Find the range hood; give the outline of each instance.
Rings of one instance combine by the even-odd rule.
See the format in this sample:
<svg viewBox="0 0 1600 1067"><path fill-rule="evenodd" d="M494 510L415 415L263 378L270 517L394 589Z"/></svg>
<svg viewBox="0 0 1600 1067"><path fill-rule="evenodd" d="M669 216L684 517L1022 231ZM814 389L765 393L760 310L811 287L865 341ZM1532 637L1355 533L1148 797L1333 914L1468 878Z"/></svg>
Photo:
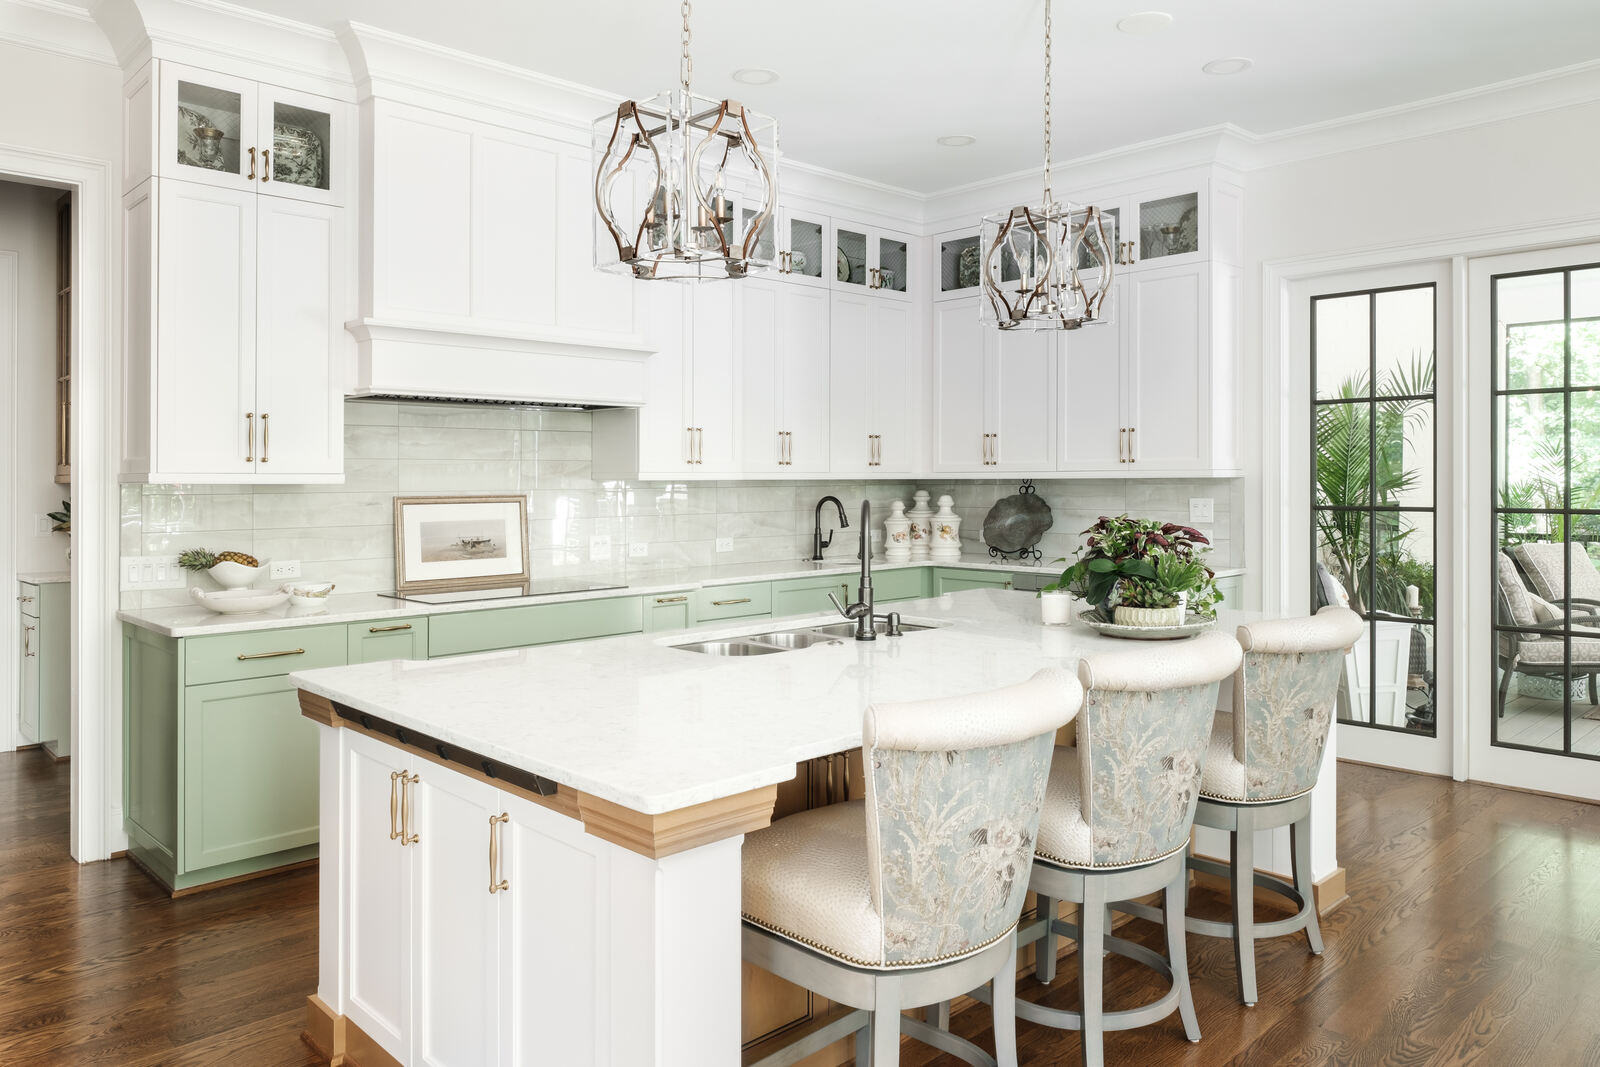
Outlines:
<svg viewBox="0 0 1600 1067"><path fill-rule="evenodd" d="M573 331L506 332L415 322L363 319L346 324L357 343L354 374L348 394L353 397L391 397L529 405L559 405L589 407L638 407L646 401L646 362L655 349L644 343L619 339L616 334L592 334Z"/></svg>

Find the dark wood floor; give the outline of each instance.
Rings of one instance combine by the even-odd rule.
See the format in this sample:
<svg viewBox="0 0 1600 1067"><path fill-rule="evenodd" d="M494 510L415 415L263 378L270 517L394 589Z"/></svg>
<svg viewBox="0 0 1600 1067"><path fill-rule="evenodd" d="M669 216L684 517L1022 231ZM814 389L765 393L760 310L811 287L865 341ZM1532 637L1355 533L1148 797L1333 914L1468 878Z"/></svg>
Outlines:
<svg viewBox="0 0 1600 1067"><path fill-rule="evenodd" d="M1226 942L1191 937L1189 955L1204 1041L1188 1045L1175 1018L1140 1031L1107 1035L1108 1061L1115 1064L1370 1064L1600 1065L1600 807L1352 765L1341 765L1339 841L1351 899L1325 921L1326 956L1311 957L1298 936L1263 944L1258 954L1261 1002L1251 1010L1235 1003L1232 954ZM298 1040L306 996L315 986L315 870L307 870L172 901L125 860L78 867L67 856L67 767L27 752L0 755L0 1065L185 1064L304 1067L315 1062ZM1021 1063L1040 1066L1078 1062L1077 1037L1020 1023ZM1131 1006L1157 990L1131 963L1110 959L1108 1006ZM1029 980L1022 995L1073 1007L1077 995L1070 963L1048 993ZM991 1047L986 1009L958 1015L954 1028ZM908 1046L906 1064L952 1066L956 1061ZM1195 911L1219 911L1219 898L1196 892ZM1138 938L1154 945L1160 932L1151 926Z"/></svg>

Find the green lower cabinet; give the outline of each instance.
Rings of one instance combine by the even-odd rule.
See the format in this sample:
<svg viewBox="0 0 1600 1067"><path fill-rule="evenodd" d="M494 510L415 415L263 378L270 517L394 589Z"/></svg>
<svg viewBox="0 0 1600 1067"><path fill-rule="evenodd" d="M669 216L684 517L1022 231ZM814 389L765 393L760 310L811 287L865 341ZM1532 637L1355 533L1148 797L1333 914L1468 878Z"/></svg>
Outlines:
<svg viewBox="0 0 1600 1067"><path fill-rule="evenodd" d="M428 646L430 658L523 647L564 641L643 632L644 624L639 596L552 603L437 615L429 619Z"/></svg>
<svg viewBox="0 0 1600 1067"><path fill-rule="evenodd" d="M187 687L184 700L183 731L184 830L179 860L181 876L310 846L313 855L318 837L318 727L300 714L297 689L283 676Z"/></svg>
<svg viewBox="0 0 1600 1067"><path fill-rule="evenodd" d="M703 588L695 591L692 599L695 622L702 623L733 619L758 618L772 614L772 600L773 582L753 582Z"/></svg>
<svg viewBox="0 0 1600 1067"><path fill-rule="evenodd" d="M873 587L875 605L898 601L922 598L930 595L932 587L931 571L924 567L880 571L873 574Z"/></svg>
<svg viewBox="0 0 1600 1067"><path fill-rule="evenodd" d="M171 885L176 875L179 844L178 796L179 766L179 716L182 700L182 642L125 624L123 646L124 763L123 786L124 823L130 839L130 851Z"/></svg>
<svg viewBox="0 0 1600 1067"><path fill-rule="evenodd" d="M423 617L401 620L375 620L347 625L347 663L355 664L393 660L424 660L428 658L428 619Z"/></svg>
<svg viewBox="0 0 1600 1067"><path fill-rule="evenodd" d="M777 581L771 584L771 614L775 617L806 614L831 613L836 610L827 596L830 592L839 598L841 603L847 604L853 602L851 583L841 575L830 575Z"/></svg>
<svg viewBox="0 0 1600 1067"><path fill-rule="evenodd" d="M1009 572L969 570L945 568L934 568L933 573L933 595L940 595L970 589L990 588L999 589L1012 589L1012 576Z"/></svg>
<svg viewBox="0 0 1600 1067"><path fill-rule="evenodd" d="M686 591L656 594L642 598L643 632L657 632L685 628L692 624L692 607L691 592Z"/></svg>

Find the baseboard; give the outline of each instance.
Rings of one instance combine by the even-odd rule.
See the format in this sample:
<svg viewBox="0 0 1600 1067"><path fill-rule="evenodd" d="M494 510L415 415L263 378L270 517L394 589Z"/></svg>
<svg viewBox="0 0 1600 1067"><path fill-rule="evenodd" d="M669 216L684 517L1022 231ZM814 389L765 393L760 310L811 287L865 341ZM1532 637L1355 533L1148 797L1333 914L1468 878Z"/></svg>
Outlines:
<svg viewBox="0 0 1600 1067"><path fill-rule="evenodd" d="M400 1061L393 1057L349 1018L336 1013L315 994L307 998L306 1028L301 1033L302 1042L331 1067L401 1067Z"/></svg>
<svg viewBox="0 0 1600 1067"><path fill-rule="evenodd" d="M1314 883L1313 892L1319 916L1324 916L1335 910L1348 900L1346 889L1346 871L1341 866L1324 878ZM1227 878L1198 871L1191 871L1192 885L1212 889L1225 895L1231 890ZM1266 904L1284 911L1288 910L1286 898L1257 885L1254 890L1256 904ZM1257 869L1257 873L1266 874L1284 881L1293 881L1291 876L1274 872Z"/></svg>

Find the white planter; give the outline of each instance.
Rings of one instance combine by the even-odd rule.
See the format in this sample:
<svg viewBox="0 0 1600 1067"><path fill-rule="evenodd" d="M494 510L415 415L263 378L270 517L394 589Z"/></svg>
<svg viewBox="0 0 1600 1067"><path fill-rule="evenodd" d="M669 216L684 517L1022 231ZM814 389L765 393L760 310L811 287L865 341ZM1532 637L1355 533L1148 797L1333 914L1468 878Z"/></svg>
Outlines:
<svg viewBox="0 0 1600 1067"><path fill-rule="evenodd" d="M1049 626L1061 626L1070 624L1072 617L1071 609L1073 598L1067 591L1043 591L1040 595L1041 614L1043 624Z"/></svg>
<svg viewBox="0 0 1600 1067"><path fill-rule="evenodd" d="M1165 627L1182 625L1186 617L1187 593L1179 594L1179 604L1165 608L1147 608L1116 605L1113 610L1114 622L1120 625L1140 627Z"/></svg>

